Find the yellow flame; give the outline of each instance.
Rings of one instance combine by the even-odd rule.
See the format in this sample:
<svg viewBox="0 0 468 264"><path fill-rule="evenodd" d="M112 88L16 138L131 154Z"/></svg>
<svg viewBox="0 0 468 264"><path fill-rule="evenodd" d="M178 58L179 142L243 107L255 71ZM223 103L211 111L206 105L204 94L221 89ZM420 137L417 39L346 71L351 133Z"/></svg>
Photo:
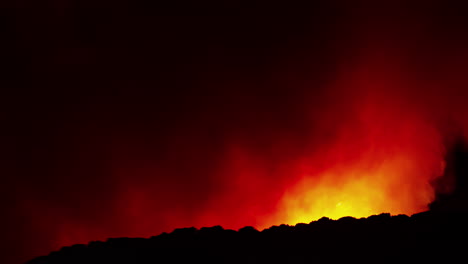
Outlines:
<svg viewBox="0 0 468 264"><path fill-rule="evenodd" d="M325 216L333 219L337 219L345 216L360 217L365 217L386 212L394 214L412 214L426 209L426 205L433 199L433 192L429 184L419 177L407 177L413 173L417 173L417 169L410 160L401 157L391 160L387 160L377 167L373 168L365 167L361 164L343 169L333 169L317 177L311 176L305 177L285 193L280 203L280 221L290 224L301 223L307 223Z"/></svg>

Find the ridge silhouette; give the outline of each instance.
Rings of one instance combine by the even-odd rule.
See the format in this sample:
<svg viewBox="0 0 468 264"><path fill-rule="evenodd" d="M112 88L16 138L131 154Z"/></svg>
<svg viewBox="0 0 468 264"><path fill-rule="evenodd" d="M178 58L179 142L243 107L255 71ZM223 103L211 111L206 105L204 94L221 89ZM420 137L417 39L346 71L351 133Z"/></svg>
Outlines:
<svg viewBox="0 0 468 264"><path fill-rule="evenodd" d="M457 260L461 263L468 258L466 252L468 229L468 213L441 213L428 211L410 216L402 215L392 216L387 213L359 219L344 217L338 220L325 218L306 224L302 223L292 226L287 225L273 226L260 232L252 227L245 227L237 231L224 229L220 226L199 229L191 228L176 229L171 233L165 233L148 238L110 238L106 242L92 241L87 245L79 244L63 248L46 256L35 258L27 264L66 263L239 263L320 263L367 262L390 263L400 262L433 263L436 259L445 263Z"/></svg>
<svg viewBox="0 0 468 264"><path fill-rule="evenodd" d="M86 245L80 244L64 247L60 250L31 260L26 264L64 264L85 263L94 264L113 263L117 264L130 263L303 263L402 263L468 263L468 212L467 205L468 145L462 140L456 140L447 155L447 164L444 175L433 183L436 194L436 200L429 205L430 210L409 216L405 215L392 216L388 213L361 218L344 217L334 221L326 217L309 223L300 223L293 226L283 224L260 231L248 226L235 231L218 226L197 229L193 227L176 229L170 233L165 233L148 238L111 238L106 241L92 241Z"/></svg>

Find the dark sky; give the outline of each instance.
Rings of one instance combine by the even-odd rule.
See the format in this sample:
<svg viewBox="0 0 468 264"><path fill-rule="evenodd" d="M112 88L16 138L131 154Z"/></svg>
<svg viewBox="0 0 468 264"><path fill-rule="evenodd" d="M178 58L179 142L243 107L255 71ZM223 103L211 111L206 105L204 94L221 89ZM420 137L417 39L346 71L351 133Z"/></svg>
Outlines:
<svg viewBox="0 0 468 264"><path fill-rule="evenodd" d="M0 8L0 78L0 151L2 247L6 263L18 263L66 245L123 236L150 236L179 227L222 225L228 228L239 228L246 225L262 228L275 224L314 220L322 216L363 216L384 211L409 214L424 210L434 196L429 183L443 172L446 145L456 133L468 136L468 33L468 9L447 1L421 1L410 5L404 1L357 1L352 4L335 1L317 1L292 7L268 2L256 4L238 1L156 4L151 1L95 1L49 0L45 1L5 1Z"/></svg>

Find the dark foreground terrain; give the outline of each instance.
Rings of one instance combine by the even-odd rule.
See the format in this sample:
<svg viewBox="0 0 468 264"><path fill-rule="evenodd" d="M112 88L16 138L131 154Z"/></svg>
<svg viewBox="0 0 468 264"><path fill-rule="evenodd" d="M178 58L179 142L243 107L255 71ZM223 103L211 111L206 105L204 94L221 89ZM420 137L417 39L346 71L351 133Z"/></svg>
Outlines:
<svg viewBox="0 0 468 264"><path fill-rule="evenodd" d="M57 252L32 260L27 264L66 263L240 263L359 263L365 262L383 263L468 263L468 214L463 212L429 212L418 213L410 217L404 215L392 216L384 214L358 219L347 217L336 220L325 218L306 224L274 226L260 232L251 227L244 227L238 231L226 230L219 226L198 229L192 228L177 229L169 234L165 233L147 239L141 238L112 238L104 242L94 241L86 245L76 245L63 248Z"/></svg>

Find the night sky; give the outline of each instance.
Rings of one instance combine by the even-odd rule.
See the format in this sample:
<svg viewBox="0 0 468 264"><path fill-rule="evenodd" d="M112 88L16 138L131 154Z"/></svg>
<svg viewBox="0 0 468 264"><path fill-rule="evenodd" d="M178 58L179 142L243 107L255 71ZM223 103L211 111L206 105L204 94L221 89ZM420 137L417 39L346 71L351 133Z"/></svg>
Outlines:
<svg viewBox="0 0 468 264"><path fill-rule="evenodd" d="M235 229L248 225L261 229L273 225L309 222L324 216L335 218L346 216L362 217L384 212L411 214L426 210L434 198L433 182L444 173L446 151L457 137L468 137L468 9L449 1L380 1L317 1L292 7L269 2L255 3L238 1L156 4L151 1L66 0L12 1L0 3L0 121L0 187L2 263L19 263L67 245L116 237L149 237L181 227L218 225Z"/></svg>

